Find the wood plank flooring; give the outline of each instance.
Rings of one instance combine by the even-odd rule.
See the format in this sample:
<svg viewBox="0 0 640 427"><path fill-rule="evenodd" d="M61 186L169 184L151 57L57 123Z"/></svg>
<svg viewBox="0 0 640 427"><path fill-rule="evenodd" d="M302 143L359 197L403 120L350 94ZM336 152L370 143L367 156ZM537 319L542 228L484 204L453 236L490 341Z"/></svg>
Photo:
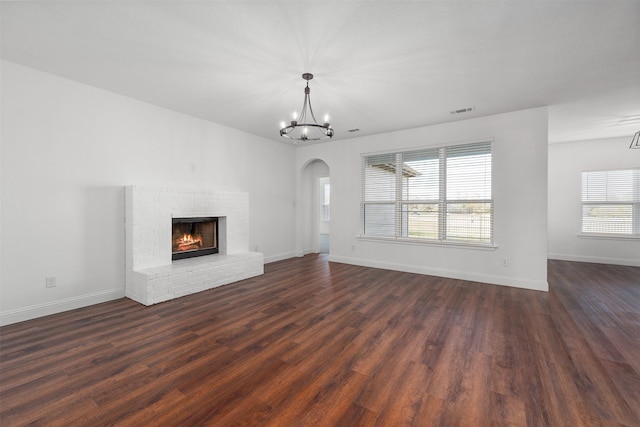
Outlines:
<svg viewBox="0 0 640 427"><path fill-rule="evenodd" d="M93 426L493 426L640 426L640 268L556 261L549 261L549 293L332 263L320 254L265 265L265 275L150 307L123 299L0 328L0 426Z"/></svg>

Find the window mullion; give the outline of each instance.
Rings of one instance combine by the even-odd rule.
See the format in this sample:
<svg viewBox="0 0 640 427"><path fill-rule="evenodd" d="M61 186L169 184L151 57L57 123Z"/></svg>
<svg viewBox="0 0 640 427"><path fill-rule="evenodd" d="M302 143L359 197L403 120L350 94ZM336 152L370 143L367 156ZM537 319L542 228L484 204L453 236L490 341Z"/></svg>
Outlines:
<svg viewBox="0 0 640 427"><path fill-rule="evenodd" d="M396 174L396 178L395 211L395 237L397 238L403 236L402 228L404 226L402 218L402 201L403 197L402 192L403 188L403 162L402 153L396 153L396 159L395 157L396 166L395 170Z"/></svg>
<svg viewBox="0 0 640 427"><path fill-rule="evenodd" d="M632 235L640 235L640 169L635 169L632 173L632 185L631 183L633 193L632 198L633 202L632 209Z"/></svg>
<svg viewBox="0 0 640 427"><path fill-rule="evenodd" d="M367 158L362 156L361 161L361 192L360 217L361 223L360 225L361 229L360 233L365 236L366 232L366 226L365 228L366 220L365 213L367 208L365 208L367 200L366 199L366 189L367 185L366 174Z"/></svg>
<svg viewBox="0 0 640 427"><path fill-rule="evenodd" d="M439 153L439 192L438 215L438 220L439 224L438 231L438 240L444 241L446 237L446 214L447 210L446 199L447 198L446 191L446 148L440 148Z"/></svg>

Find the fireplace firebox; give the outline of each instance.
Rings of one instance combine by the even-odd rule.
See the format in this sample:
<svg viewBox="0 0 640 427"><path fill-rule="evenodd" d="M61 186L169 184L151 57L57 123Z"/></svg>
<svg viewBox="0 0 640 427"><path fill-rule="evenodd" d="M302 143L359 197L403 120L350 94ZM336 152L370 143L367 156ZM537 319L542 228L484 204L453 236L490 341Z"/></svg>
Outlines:
<svg viewBox="0 0 640 427"><path fill-rule="evenodd" d="M189 218L172 218L172 260L176 260L214 254L219 252L218 247L218 217L193 217Z"/></svg>

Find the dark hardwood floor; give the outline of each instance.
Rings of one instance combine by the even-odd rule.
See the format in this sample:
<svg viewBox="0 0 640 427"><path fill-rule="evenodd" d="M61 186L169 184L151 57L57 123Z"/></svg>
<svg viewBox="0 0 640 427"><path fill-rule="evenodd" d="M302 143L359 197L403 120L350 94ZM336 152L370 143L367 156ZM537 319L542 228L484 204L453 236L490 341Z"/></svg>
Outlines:
<svg viewBox="0 0 640 427"><path fill-rule="evenodd" d="M149 425L168 426L405 426L640 426L640 268L556 261L549 261L549 293L331 263L323 256L312 255L265 265L266 275L149 307L123 299L0 328L0 423L4 426L36 425L57 426Z"/></svg>

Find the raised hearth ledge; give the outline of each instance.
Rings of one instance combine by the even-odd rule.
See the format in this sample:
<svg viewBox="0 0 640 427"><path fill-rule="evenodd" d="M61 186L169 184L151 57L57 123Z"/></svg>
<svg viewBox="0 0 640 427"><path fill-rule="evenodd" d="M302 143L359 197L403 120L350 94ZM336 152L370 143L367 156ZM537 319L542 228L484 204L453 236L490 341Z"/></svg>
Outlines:
<svg viewBox="0 0 640 427"><path fill-rule="evenodd" d="M250 252L237 254L227 255L218 254L175 261L171 264L162 266L135 270L129 273L131 276L128 281L132 286L127 286L126 291L127 297L147 306L245 279L264 274L264 259L262 253Z"/></svg>

